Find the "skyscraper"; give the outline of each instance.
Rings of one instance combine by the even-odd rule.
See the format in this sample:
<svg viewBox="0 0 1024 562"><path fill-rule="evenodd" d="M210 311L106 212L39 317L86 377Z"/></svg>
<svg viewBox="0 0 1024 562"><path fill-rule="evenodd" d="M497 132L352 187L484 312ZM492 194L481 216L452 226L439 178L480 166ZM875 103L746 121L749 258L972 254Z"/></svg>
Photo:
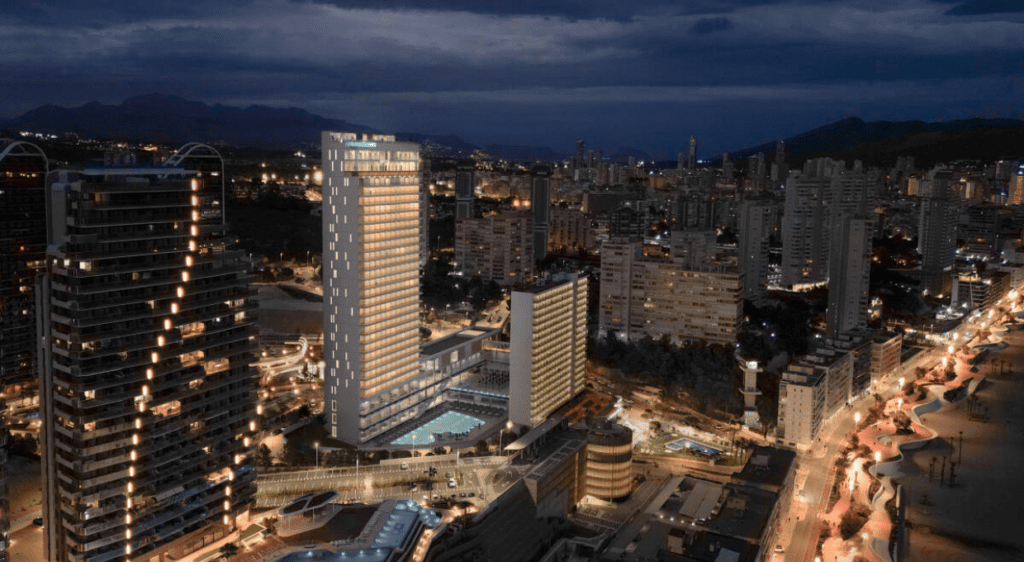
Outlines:
<svg viewBox="0 0 1024 562"><path fill-rule="evenodd" d="M532 245L535 261L539 261L545 258L548 252L548 235L550 208L550 179L551 169L545 166L535 166L531 171L531 209L533 220L533 240Z"/></svg>
<svg viewBox="0 0 1024 562"><path fill-rule="evenodd" d="M47 275L36 284L40 342L44 547L46 559L61 562L179 559L246 525L256 486L250 451L255 430L255 307L244 254L225 245L223 165L218 154L206 145L190 144L182 148L164 167L88 168L51 177L47 213L48 232Z"/></svg>
<svg viewBox="0 0 1024 562"><path fill-rule="evenodd" d="M766 291L769 266L769 239L774 230L777 211L777 205L769 201L747 200L742 203L740 212L739 239L738 243L739 251L740 268L744 275L743 297L756 303L762 300Z"/></svg>
<svg viewBox="0 0 1024 562"><path fill-rule="evenodd" d="M866 327L869 294L873 223L871 219L849 214L841 214L833 227L829 266L830 276L826 320L826 336L835 339L840 334Z"/></svg>
<svg viewBox="0 0 1024 562"><path fill-rule="evenodd" d="M926 190L922 188L923 196L920 214L918 249L921 255L921 268L922 288L936 294L948 293L952 283L952 273L954 261L959 209L957 201L953 198L952 171L945 168L936 168L927 173Z"/></svg>
<svg viewBox="0 0 1024 562"><path fill-rule="evenodd" d="M475 197L474 190L474 182L475 164L470 162L460 164L457 169L455 186L456 198L456 220L468 218L472 218L475 215L473 210Z"/></svg>
<svg viewBox="0 0 1024 562"><path fill-rule="evenodd" d="M324 310L325 410L333 437L359 445L417 415L431 394L419 385L419 275L418 254L420 201L418 184L419 146L415 143L396 142L393 135L322 132L324 219Z"/></svg>
<svg viewBox="0 0 1024 562"><path fill-rule="evenodd" d="M802 172L793 172L787 182L782 232L783 238L783 256L781 265L782 285L792 287L821 284L828 280L831 237L840 213L866 215L872 196L872 179L864 172L848 172L843 161L822 158L807 161Z"/></svg>
<svg viewBox="0 0 1024 562"><path fill-rule="evenodd" d="M697 140L695 136L691 136L689 146L688 167L692 170L696 168L697 158Z"/></svg>
<svg viewBox="0 0 1024 562"><path fill-rule="evenodd" d="M34 289L36 276L44 268L46 243L45 200L45 184L48 167L47 157L39 147L30 143L0 138L0 392L4 392L8 386L29 382L35 377L36 362ZM0 427L0 526L0 562L7 562L7 544L8 518L6 452L3 448L6 427ZM0 401L0 414L6 406Z"/></svg>
<svg viewBox="0 0 1024 562"><path fill-rule="evenodd" d="M431 165L431 160L428 158L421 158L420 183L420 261L421 267L425 266L430 258L429 237L429 226L431 211L431 202L432 194L430 188L432 182Z"/></svg>

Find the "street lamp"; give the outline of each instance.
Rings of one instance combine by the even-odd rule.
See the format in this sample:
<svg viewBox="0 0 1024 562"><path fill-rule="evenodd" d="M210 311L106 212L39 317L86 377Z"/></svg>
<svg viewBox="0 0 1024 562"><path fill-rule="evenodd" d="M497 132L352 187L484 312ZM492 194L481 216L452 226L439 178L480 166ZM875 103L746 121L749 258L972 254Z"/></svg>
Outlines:
<svg viewBox="0 0 1024 562"><path fill-rule="evenodd" d="M315 442L314 444L315 448L315 463L316 461L315 467L318 468L318 460L319 442Z"/></svg>

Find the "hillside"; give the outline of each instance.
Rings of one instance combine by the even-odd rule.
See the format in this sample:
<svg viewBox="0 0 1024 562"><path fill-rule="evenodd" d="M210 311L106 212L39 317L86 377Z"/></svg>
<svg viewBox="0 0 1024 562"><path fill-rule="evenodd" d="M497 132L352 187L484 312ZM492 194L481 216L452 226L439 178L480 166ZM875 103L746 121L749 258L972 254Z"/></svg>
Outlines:
<svg viewBox="0 0 1024 562"><path fill-rule="evenodd" d="M929 123L921 121L888 121L866 122L858 118L848 118L785 139L786 155L791 164L812 157L829 156L851 160L858 157L870 165L892 165L898 156L915 156L918 166L929 166L935 163L957 159L975 159L988 160L1024 156L1024 121L1012 119L972 119ZM759 152L771 157L775 152L775 141L731 152L730 159L739 162Z"/></svg>

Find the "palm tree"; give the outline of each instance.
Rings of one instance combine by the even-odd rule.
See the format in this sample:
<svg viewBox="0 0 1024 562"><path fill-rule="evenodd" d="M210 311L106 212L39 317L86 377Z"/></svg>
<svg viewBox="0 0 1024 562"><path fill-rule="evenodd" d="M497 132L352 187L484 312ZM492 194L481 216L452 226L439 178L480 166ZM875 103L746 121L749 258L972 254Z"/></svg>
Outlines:
<svg viewBox="0 0 1024 562"><path fill-rule="evenodd" d="M240 548L236 544L232 543L227 543L222 546L219 552L221 557L225 559L226 562L231 562L232 559L239 554Z"/></svg>

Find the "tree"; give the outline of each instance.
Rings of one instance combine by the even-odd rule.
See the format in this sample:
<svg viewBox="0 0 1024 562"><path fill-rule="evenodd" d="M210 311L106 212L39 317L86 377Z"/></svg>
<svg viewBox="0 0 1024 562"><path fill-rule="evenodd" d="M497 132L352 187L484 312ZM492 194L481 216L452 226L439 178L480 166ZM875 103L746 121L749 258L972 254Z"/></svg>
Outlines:
<svg viewBox="0 0 1024 562"><path fill-rule="evenodd" d="M261 444L258 448L256 454L256 458L255 458L257 466L262 467L268 467L272 465L273 458L270 449L265 444Z"/></svg>
<svg viewBox="0 0 1024 562"><path fill-rule="evenodd" d="M479 440L476 445L476 449L477 453L482 455L489 452L489 446L485 440Z"/></svg>
<svg viewBox="0 0 1024 562"><path fill-rule="evenodd" d="M315 453L310 445L306 442L301 440L297 437L285 440L282 460L289 465L296 465L313 464Z"/></svg>
<svg viewBox="0 0 1024 562"><path fill-rule="evenodd" d="M240 548L236 544L232 543L228 543L223 545L219 551L220 556L227 562L231 562L232 559L240 553Z"/></svg>

